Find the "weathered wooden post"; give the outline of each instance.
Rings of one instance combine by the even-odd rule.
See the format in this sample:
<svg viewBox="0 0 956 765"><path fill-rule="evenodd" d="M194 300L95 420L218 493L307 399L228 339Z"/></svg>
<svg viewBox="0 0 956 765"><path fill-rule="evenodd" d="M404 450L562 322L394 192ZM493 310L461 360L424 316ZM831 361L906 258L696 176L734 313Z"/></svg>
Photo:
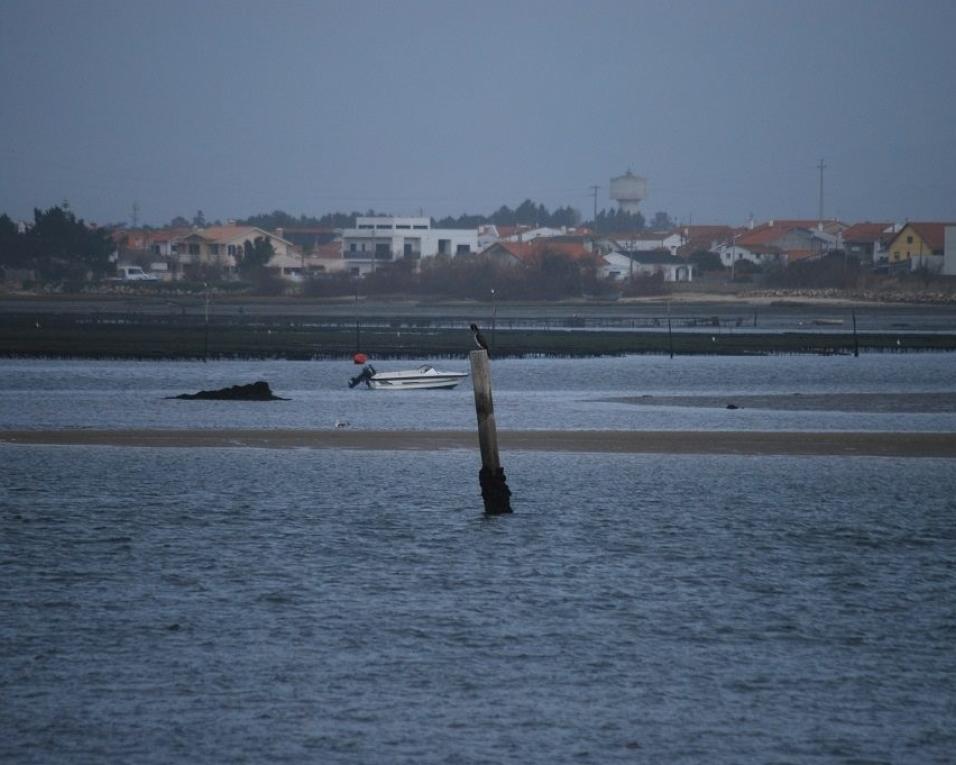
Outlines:
<svg viewBox="0 0 956 765"><path fill-rule="evenodd" d="M668 300L667 305L667 323L668 335L669 355L672 360L674 356L673 340L670 311L670 303Z"/></svg>
<svg viewBox="0 0 956 765"><path fill-rule="evenodd" d="M470 352L470 361L476 408L479 442L482 466L479 472L479 480L486 514L501 514L513 512L510 505L510 492L503 469L500 464L493 404L489 359L486 351L482 349Z"/></svg>
<svg viewBox="0 0 956 765"><path fill-rule="evenodd" d="M859 347L857 331L856 317L855 310L851 310L852 322L853 333L854 347L854 357L859 357Z"/></svg>

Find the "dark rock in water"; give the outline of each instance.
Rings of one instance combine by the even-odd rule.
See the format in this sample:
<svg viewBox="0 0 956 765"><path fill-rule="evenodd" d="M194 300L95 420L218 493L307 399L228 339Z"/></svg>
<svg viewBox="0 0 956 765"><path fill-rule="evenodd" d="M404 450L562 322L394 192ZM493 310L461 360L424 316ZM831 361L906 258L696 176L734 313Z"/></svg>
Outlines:
<svg viewBox="0 0 956 765"><path fill-rule="evenodd" d="M732 403L728 404L727 403L726 409L731 410L735 410L739 408L738 406Z"/></svg>
<svg viewBox="0 0 956 765"><path fill-rule="evenodd" d="M191 400L195 399L208 400L264 401L281 400L290 400L273 395L268 383L264 381L258 381L252 384L242 385L237 385L226 388L210 391L201 391L195 394L183 394L167 398Z"/></svg>

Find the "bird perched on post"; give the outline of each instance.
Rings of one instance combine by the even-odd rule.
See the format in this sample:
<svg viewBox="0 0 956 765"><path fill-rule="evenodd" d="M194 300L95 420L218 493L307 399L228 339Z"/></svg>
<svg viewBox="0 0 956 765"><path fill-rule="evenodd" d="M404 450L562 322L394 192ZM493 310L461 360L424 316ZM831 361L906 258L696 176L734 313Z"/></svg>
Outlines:
<svg viewBox="0 0 956 765"><path fill-rule="evenodd" d="M477 347L484 350L490 354L490 350L487 341L475 323L471 323L470 328L474 336Z"/></svg>

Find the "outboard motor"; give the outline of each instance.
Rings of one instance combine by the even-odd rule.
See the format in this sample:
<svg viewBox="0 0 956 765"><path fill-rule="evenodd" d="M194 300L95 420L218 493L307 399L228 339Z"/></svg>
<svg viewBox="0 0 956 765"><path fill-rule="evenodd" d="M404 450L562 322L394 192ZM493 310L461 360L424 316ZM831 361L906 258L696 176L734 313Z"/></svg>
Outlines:
<svg viewBox="0 0 956 765"><path fill-rule="evenodd" d="M370 365L366 365L358 375L350 379L348 384L350 388L353 388L360 384L364 381L368 385L371 378L375 373L374 368Z"/></svg>

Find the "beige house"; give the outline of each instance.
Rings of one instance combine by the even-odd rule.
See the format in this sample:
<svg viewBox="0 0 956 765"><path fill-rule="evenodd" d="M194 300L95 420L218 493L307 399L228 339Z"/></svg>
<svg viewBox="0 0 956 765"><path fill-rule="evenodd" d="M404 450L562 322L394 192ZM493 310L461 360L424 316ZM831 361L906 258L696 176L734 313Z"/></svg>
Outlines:
<svg viewBox="0 0 956 765"><path fill-rule="evenodd" d="M177 269L177 277L197 277L207 270L220 270L225 274L237 274L237 265L247 243L254 244L256 240L263 238L270 242L275 253L267 267L283 278L294 279L300 278L304 268L302 256L294 244L276 234L257 227L228 225L210 227L195 230L180 239L176 246L175 258Z"/></svg>

